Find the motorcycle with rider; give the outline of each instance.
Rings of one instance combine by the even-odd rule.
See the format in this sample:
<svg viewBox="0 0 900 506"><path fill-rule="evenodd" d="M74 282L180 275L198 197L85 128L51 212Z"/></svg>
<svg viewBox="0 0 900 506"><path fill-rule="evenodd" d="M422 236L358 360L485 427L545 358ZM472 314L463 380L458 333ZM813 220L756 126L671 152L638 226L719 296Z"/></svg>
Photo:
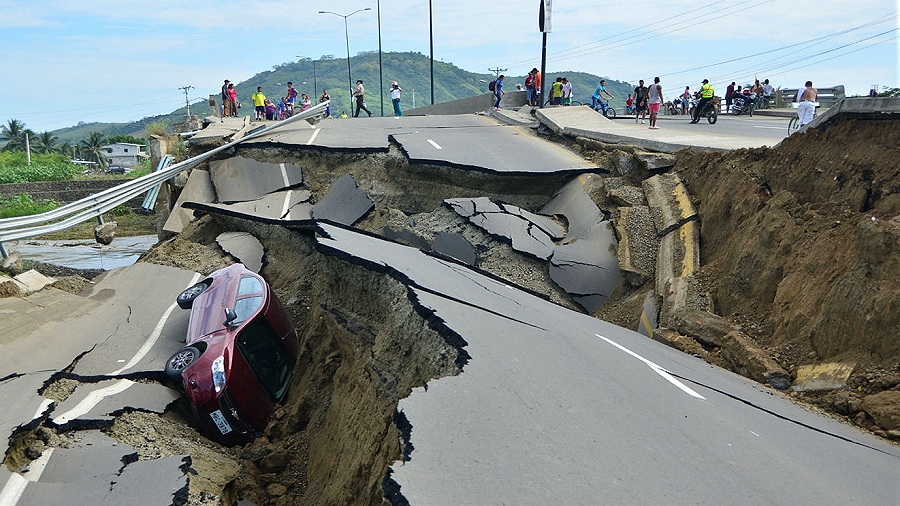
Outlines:
<svg viewBox="0 0 900 506"><path fill-rule="evenodd" d="M714 89L707 79L704 79L700 89L695 96L699 95L699 99L694 106L692 111L693 113L691 124L695 124L699 122L701 117L706 117L710 124L714 124L717 120L716 102Z"/></svg>

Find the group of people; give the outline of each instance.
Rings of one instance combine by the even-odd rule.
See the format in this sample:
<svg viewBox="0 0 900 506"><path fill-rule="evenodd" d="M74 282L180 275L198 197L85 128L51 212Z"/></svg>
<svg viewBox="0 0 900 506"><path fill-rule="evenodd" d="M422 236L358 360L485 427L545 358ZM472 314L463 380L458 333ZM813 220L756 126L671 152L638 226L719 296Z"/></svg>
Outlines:
<svg viewBox="0 0 900 506"><path fill-rule="evenodd" d="M308 109L312 106L311 97L304 93L299 95L299 101L297 91L293 86L293 82L288 82L287 85L286 95L277 102L268 99L262 91L262 87L258 85L256 93L252 95L251 99L254 105L254 116L256 120L283 120L291 117L297 112L301 112ZM319 98L320 103L331 99L328 95L327 90L323 90L323 94Z"/></svg>
<svg viewBox="0 0 900 506"><path fill-rule="evenodd" d="M759 79L755 79L755 84L743 87L737 84L733 81L726 89L725 97L726 109L726 113L730 112L734 99L738 95L742 95L746 97L755 96L755 102L754 107L758 109L768 107L775 94L775 89L770 83L768 78L761 83Z"/></svg>
<svg viewBox="0 0 900 506"><path fill-rule="evenodd" d="M659 129L657 122L658 115L661 107L664 102L663 88L659 77L654 77L654 83L650 86L645 86L644 80L639 80L639 85L634 88L633 97L629 95L634 111L636 123L646 123L648 112L649 114L649 129L655 130Z"/></svg>
<svg viewBox="0 0 900 506"><path fill-rule="evenodd" d="M258 86L255 93L250 97L254 107L254 120L283 120L291 117L296 113L302 112L312 107L312 100L310 96L304 93L298 93L292 82L288 82L285 96L278 101L271 100L263 93L262 86ZM222 116L237 117L240 105L234 84L226 79L221 92L222 104L221 112ZM360 112L365 111L370 117L372 114L365 104L365 90L362 80L357 80L357 87L351 92L357 106L352 117L358 117ZM401 101L400 97L402 90L397 81L393 81L390 90L394 115L402 116ZM318 103L330 102L331 98L326 88L318 98ZM331 107L329 103L326 107L324 114L325 119L331 117ZM340 118L348 118L346 112L342 112Z"/></svg>

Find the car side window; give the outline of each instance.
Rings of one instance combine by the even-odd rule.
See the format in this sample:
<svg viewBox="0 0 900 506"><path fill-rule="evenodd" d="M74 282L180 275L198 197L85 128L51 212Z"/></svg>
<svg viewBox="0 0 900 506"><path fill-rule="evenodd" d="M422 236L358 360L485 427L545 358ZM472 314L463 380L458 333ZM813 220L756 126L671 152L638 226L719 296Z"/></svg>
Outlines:
<svg viewBox="0 0 900 506"><path fill-rule="evenodd" d="M240 296L255 293L263 293L263 286L261 282L256 278L251 276L245 276L240 279L237 296L240 297Z"/></svg>
<svg viewBox="0 0 900 506"><path fill-rule="evenodd" d="M235 307L234 309L237 316L236 322L242 322L251 316L261 305L263 301L263 296L253 296L251 297L240 298L235 301Z"/></svg>

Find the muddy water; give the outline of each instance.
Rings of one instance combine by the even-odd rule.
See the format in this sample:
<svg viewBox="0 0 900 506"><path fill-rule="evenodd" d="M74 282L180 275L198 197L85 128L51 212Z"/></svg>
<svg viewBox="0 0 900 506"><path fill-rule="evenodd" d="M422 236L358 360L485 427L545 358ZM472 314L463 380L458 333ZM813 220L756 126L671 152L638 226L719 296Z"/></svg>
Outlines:
<svg viewBox="0 0 900 506"><path fill-rule="evenodd" d="M3 244L9 253L16 251L20 252L24 260L32 260L67 267L81 269L101 269L108 270L133 264L141 254L146 251L157 242L157 236L153 235L130 237L116 237L111 245L101 245L92 240L74 241L50 241L24 240Z"/></svg>

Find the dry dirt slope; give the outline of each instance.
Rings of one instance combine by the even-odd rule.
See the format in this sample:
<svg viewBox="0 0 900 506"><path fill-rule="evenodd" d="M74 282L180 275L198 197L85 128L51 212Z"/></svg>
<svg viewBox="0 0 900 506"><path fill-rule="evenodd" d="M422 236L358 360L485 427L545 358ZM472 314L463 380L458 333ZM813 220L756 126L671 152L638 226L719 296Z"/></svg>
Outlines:
<svg viewBox="0 0 900 506"><path fill-rule="evenodd" d="M900 219L900 122L893 120L852 120L790 137L777 147L728 152L680 153L677 168L697 205L701 219L701 278L719 314L740 325L784 367L795 374L798 365L828 362L845 362L856 365L846 388L808 396L824 408L852 417L859 424L887 436L900 438Z"/></svg>

